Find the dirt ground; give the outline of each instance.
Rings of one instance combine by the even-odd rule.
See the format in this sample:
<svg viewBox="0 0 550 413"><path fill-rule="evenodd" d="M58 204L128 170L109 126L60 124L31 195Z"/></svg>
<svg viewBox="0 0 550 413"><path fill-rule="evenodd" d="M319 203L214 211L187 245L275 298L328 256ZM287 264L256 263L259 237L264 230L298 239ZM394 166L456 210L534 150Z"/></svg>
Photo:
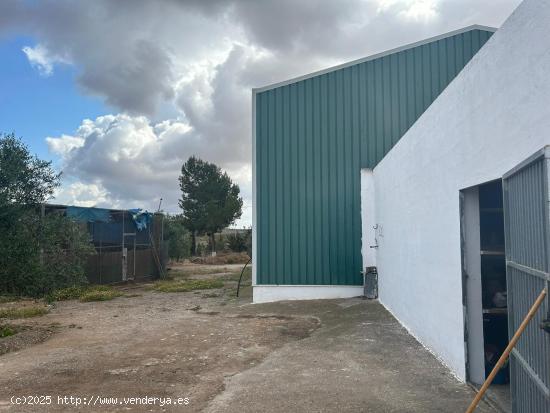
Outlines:
<svg viewBox="0 0 550 413"><path fill-rule="evenodd" d="M25 325L27 330L8 338L12 341L29 338L27 331L39 335L44 342L13 352L0 356L0 410L19 412L30 411L81 411L83 407L57 405L57 396L72 396L91 399L95 396L108 397L153 397L190 398L188 407L130 406L132 411L199 411L217 394L223 390L225 378L259 363L270 352L289 342L306 337L318 327L319 321L312 317L294 317L245 311L241 308L250 298L238 300L234 296L236 282L227 280L225 289L196 291L185 293L162 293L147 290L144 286L120 287L128 295L108 302L82 303L77 301L57 302L47 315L37 318L12 321L12 325ZM239 269L243 265L227 265L219 267L186 265L184 271L194 272L193 278L223 278ZM51 405L29 406L14 406L10 401L11 396L52 395L54 400ZM128 406L100 406L86 406L87 411L109 412L127 410ZM244 287L243 293L250 295L250 287Z"/></svg>
<svg viewBox="0 0 550 413"><path fill-rule="evenodd" d="M107 302L83 303L75 300L56 303L46 316L12 322L36 331L47 331L42 342L0 355L0 412L43 412L74 411L105 412L132 411L172 412L221 411L358 411L391 412L463 411L473 394L466 386L457 382L430 354L419 346L378 303L358 299L250 305L250 287L245 287L241 298L235 298L235 272L241 265L216 267L190 265L175 270L185 272L193 278L217 277L226 280L224 289L180 293L164 293L152 291L143 285L120 287L127 295ZM51 396L51 404L13 404L27 396L40 396L31 400L37 403L49 403L45 396ZM401 366L393 359L392 348L405 363ZM160 406L167 399L185 404ZM143 397L160 398L154 404ZM493 411L482 405L481 412ZM380 392L375 399L369 392Z"/></svg>

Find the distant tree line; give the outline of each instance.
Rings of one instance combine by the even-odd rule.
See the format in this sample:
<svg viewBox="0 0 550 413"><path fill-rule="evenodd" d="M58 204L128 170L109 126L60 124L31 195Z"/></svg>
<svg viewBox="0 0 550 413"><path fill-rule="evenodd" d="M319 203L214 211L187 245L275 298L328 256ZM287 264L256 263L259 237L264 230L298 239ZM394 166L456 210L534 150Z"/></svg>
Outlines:
<svg viewBox="0 0 550 413"><path fill-rule="evenodd" d="M13 134L0 134L0 294L8 294L40 297L58 289L87 283L84 273L84 267L89 256L96 253L85 225L78 223L63 215L43 213L42 205L50 199L60 184L60 174L55 172L51 162L45 161L30 153L29 148ZM169 258L179 260L205 250L216 251L216 243L221 243L223 249L237 252L246 251L250 243L250 231L225 235L216 234L236 221L242 214L242 200L239 187L218 166L191 156L183 165L179 179L182 196L180 203L182 214L167 217L165 224L165 239L169 240ZM198 246L197 237L208 236L208 244Z"/></svg>
<svg viewBox="0 0 550 413"><path fill-rule="evenodd" d="M182 215L166 215L165 223L164 238L168 243L168 255L171 260L178 261L194 256L202 256L208 254L212 251L211 236L200 237L196 237L196 253L192 254L191 243L191 234L182 224ZM227 253L231 252L240 253L249 251L251 244L251 229L247 229L230 233L224 233L223 231L214 235L216 242L216 248L220 251Z"/></svg>

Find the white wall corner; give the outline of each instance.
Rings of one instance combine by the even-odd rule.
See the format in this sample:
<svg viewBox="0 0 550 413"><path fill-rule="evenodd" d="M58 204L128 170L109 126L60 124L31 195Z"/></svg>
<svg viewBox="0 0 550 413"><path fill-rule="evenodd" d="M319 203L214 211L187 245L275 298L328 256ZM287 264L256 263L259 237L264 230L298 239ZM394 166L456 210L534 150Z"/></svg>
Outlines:
<svg viewBox="0 0 550 413"><path fill-rule="evenodd" d="M377 231L377 224L375 208L375 194L374 175L372 169L363 168L361 171L361 205L362 239L362 247L361 249L363 261L362 269L371 266L376 266L377 244L378 246Z"/></svg>
<svg viewBox="0 0 550 413"><path fill-rule="evenodd" d="M257 170L256 165L256 90L252 89L252 94L252 169L252 284L253 286L257 284L257 209L256 170Z"/></svg>
<svg viewBox="0 0 550 413"><path fill-rule="evenodd" d="M380 301L421 342L435 353L461 379L465 378L464 318L460 226L460 190L497 179L550 141L550 106L546 103L550 93L548 44L539 40L549 36L550 3L543 0L525 0L413 125L374 169L376 192L376 218L383 226L383 237L376 255Z"/></svg>

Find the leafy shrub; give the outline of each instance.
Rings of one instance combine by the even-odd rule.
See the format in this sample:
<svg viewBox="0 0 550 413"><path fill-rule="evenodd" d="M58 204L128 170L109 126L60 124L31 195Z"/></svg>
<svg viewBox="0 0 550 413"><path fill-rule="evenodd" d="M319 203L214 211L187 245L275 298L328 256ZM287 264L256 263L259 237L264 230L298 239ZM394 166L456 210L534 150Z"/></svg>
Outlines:
<svg viewBox="0 0 550 413"><path fill-rule="evenodd" d="M246 229L248 230L236 232L232 234L227 235L227 246L231 251L236 252L247 252L249 256L251 253L251 248L252 234L251 229Z"/></svg>
<svg viewBox="0 0 550 413"><path fill-rule="evenodd" d="M210 252L210 248L208 245L201 242L198 242L196 248L196 254L197 256L201 256L205 255L209 250Z"/></svg>
<svg viewBox="0 0 550 413"><path fill-rule="evenodd" d="M43 296L54 290L70 285L83 284L87 281L84 274L84 266L88 256L96 252L90 242L87 230L80 225L66 217L54 214L48 215L42 218L35 210L27 210L16 215L16 220L4 226L0 240L0 250L4 253L0 254L0 292L34 297Z"/></svg>
<svg viewBox="0 0 550 413"><path fill-rule="evenodd" d="M168 252L169 258L177 261L190 256L191 250L191 233L184 227L182 215L177 215L173 216L167 215L165 222L165 238L168 242Z"/></svg>
<svg viewBox="0 0 550 413"><path fill-rule="evenodd" d="M234 252L242 252L246 251L247 247L247 236L244 234L238 232L227 236L226 240L226 244L229 249Z"/></svg>
<svg viewBox="0 0 550 413"><path fill-rule="evenodd" d="M40 204L46 202L53 194L55 188L59 186L59 174L55 172L51 166L51 162L43 161L32 155L26 145L12 134L8 135L0 135L0 294L36 296L42 296L56 289L85 282L83 267L85 259L94 251L89 241L86 229L65 217L53 214L42 217Z"/></svg>
<svg viewBox="0 0 550 413"><path fill-rule="evenodd" d="M3 338L8 337L13 335L17 333L16 329L10 326L4 325L5 326L0 325L0 338Z"/></svg>
<svg viewBox="0 0 550 413"><path fill-rule="evenodd" d="M57 289L77 285L86 284L87 280L84 272L84 268L89 256L95 254L95 249L90 241L90 237L85 224L77 223L66 217L52 214L46 216L42 221L42 229L44 237L41 244L43 250L42 281L43 285L42 294Z"/></svg>

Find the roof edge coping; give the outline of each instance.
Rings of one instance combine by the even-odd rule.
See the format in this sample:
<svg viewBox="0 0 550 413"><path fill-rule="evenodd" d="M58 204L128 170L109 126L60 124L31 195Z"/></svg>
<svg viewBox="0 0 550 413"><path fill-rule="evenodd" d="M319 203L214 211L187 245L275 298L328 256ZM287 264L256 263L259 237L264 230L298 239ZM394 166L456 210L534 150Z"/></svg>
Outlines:
<svg viewBox="0 0 550 413"><path fill-rule="evenodd" d="M252 93L259 93L305 80L359 64L370 61L413 48L431 43L440 40L460 34L475 30L480 30L492 32L496 32L497 28L475 24L448 32L435 36L401 46L368 56L323 69L313 72L257 88L252 88Z"/></svg>

